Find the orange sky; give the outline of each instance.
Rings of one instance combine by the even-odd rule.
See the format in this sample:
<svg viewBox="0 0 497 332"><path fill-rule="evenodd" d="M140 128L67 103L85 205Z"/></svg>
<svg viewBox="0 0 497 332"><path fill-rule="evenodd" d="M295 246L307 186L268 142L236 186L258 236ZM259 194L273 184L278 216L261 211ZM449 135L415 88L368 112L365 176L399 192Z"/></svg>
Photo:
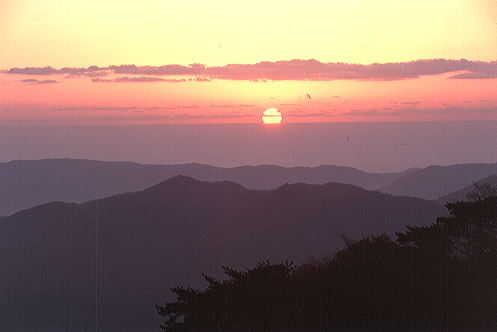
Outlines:
<svg viewBox="0 0 497 332"><path fill-rule="evenodd" d="M281 111L284 122L446 120L497 119L497 18L497 1L333 1L260 1L239 3L231 1L91 1L53 0L7 1L0 3L0 71L0 125L25 124L183 123L198 122L260 122L263 110L273 107ZM164 65L180 64L181 74L137 71L119 72L120 64L133 64L157 69ZM431 69L402 69L410 65L389 66L384 64L408 63L426 59ZM102 70L87 70L76 76L61 68L87 68L98 65ZM447 69L436 72L440 64L433 59L457 60ZM193 62L206 66L191 74L185 72ZM336 76L331 75L338 62L348 65ZM302 63L304 69L295 69L293 59L317 61ZM57 71L41 76L41 68L49 66ZM254 65L266 61L280 69L260 69L268 64ZM470 66L460 63L459 59L469 59ZM32 72L21 70L33 66ZM365 65L356 69L352 64ZM11 68L21 69L15 74Z"/></svg>

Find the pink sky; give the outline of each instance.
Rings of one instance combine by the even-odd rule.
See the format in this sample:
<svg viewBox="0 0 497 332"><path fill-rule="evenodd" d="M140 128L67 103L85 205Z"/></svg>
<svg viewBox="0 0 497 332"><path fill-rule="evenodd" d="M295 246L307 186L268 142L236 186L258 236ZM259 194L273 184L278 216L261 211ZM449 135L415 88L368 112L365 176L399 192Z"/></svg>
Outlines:
<svg viewBox="0 0 497 332"><path fill-rule="evenodd" d="M301 1L258 0L249 4L221 0L206 4L190 0L181 2L124 0L120 1L28 0L15 1L7 0L0 5L0 125L196 123L259 123L264 109L275 108L282 112L283 122L320 122L442 120L497 120L497 57L497 5L494 0L428 1L406 2L390 0L372 1Z"/></svg>
<svg viewBox="0 0 497 332"><path fill-rule="evenodd" d="M249 123L260 122L263 110L273 107L281 111L285 122L391 121L434 120L473 120L497 119L497 62L479 62L463 60L442 60L438 59L399 63L359 65L324 63L313 60L302 60L267 62L250 65L233 65L210 67L200 65L180 66L120 66L77 68L58 68L46 67L12 68L1 72L0 124L115 124L237 122Z"/></svg>

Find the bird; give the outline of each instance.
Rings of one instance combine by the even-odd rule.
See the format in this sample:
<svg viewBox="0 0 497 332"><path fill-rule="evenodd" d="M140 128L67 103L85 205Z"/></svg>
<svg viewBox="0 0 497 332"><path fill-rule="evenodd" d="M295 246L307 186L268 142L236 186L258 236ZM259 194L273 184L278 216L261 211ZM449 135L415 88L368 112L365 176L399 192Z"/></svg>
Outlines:
<svg viewBox="0 0 497 332"><path fill-rule="evenodd" d="M306 98L311 99L311 98L310 94L306 94Z"/></svg>

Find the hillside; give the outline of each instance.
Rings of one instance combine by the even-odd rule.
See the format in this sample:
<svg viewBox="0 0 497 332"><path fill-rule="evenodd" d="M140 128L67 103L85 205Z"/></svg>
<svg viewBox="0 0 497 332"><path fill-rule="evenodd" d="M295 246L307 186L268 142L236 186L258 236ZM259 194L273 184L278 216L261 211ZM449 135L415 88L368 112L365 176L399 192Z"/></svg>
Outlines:
<svg viewBox="0 0 497 332"><path fill-rule="evenodd" d="M181 285L201 288L205 286L201 272L221 278L223 265L241 269L267 259L275 262L289 259L298 264L313 255L318 258L342 248L341 234L357 239L365 235L386 233L392 236L396 230L404 231L405 225L428 225L435 221L436 217L445 214L445 209L439 204L417 198L397 197L344 184L330 183L323 185L291 184L272 190L248 190L240 185L228 182L207 183L179 175L140 192L122 194L81 204L49 203L0 219L0 272L0 285L0 310L3 314L0 319L2 330L66 331L72 329L115 331L148 331L157 329L159 318L154 309L155 304L173 299L168 287Z"/></svg>
<svg viewBox="0 0 497 332"><path fill-rule="evenodd" d="M475 190L474 185L472 184L466 187L465 187L460 190L450 193L437 199L436 201L441 204L445 204L448 202L460 201L467 200L467 195L471 192ZM475 182L480 185L488 183L488 184L492 185L497 188L497 175L492 175Z"/></svg>
<svg viewBox="0 0 497 332"><path fill-rule="evenodd" d="M447 166L432 166L417 170L404 175L395 180L390 184L378 190L385 193L389 193L393 195L399 195L417 197L434 200L450 193L461 189L468 186L477 181L486 177L497 174L497 163L492 164L466 164Z"/></svg>

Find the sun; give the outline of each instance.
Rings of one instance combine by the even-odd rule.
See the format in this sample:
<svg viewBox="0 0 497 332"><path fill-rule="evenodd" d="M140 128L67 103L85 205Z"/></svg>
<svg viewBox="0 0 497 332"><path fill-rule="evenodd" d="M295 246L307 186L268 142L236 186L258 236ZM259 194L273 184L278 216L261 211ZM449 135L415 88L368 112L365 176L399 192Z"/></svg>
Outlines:
<svg viewBox="0 0 497 332"><path fill-rule="evenodd" d="M280 113L276 108L271 108L269 109L264 111L263 114L262 119L264 124L277 124L281 123L282 119L281 111Z"/></svg>

